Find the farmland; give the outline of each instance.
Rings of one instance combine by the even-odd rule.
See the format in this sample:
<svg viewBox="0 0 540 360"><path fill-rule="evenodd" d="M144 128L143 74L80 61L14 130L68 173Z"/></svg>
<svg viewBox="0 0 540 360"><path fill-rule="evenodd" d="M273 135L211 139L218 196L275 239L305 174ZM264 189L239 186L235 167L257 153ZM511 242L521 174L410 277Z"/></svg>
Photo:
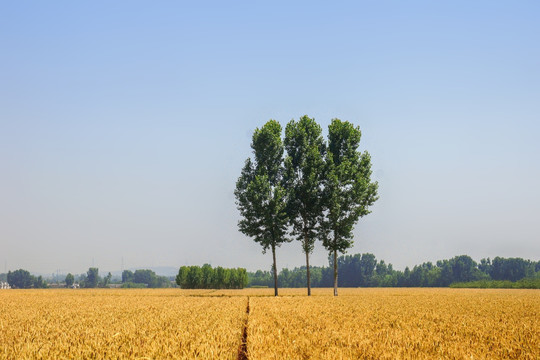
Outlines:
<svg viewBox="0 0 540 360"><path fill-rule="evenodd" d="M235 359L241 336L240 330L244 322L246 299L241 297L198 297L178 296L173 292L142 290L111 291L105 290L72 291L65 290L20 291L5 291L0 294L0 358L7 359L70 359L91 358L104 359L117 358L122 359L145 358L216 358Z"/></svg>
<svg viewBox="0 0 540 360"><path fill-rule="evenodd" d="M409 289L340 289L340 297L333 298L331 289L313 289L313 297L304 296L306 289L281 289L278 299L271 296L273 289L215 290L144 289L104 290L6 290L0 292L0 359L144 358L148 359L179 358L237 359L242 349L246 350L248 359L353 359L357 358L376 359L493 359L538 359L540 355L540 293L536 290Z"/></svg>

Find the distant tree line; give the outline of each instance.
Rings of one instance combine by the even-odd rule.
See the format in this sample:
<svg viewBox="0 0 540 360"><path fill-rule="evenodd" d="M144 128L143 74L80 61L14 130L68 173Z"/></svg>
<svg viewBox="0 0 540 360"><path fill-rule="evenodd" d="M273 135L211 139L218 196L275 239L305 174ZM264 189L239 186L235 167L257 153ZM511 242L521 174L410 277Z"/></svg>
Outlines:
<svg viewBox="0 0 540 360"><path fill-rule="evenodd" d="M158 276L154 271L147 269L138 269L133 272L129 270L124 270L122 273L122 287L129 288L139 288L143 287L154 288L166 288L171 286L171 282L168 277L164 276Z"/></svg>
<svg viewBox="0 0 540 360"><path fill-rule="evenodd" d="M111 282L112 275L110 272L104 277L99 276L99 269L95 267L90 267L86 274L81 274L78 278L80 288L99 288L97 287L103 288L108 287ZM70 274L66 275L66 283L72 281Z"/></svg>
<svg viewBox="0 0 540 360"><path fill-rule="evenodd" d="M508 258L496 257L492 260L483 258L478 264L470 256L464 255L454 257L448 260L440 260L435 263L429 262L414 266L411 270L408 266L402 271L393 269L392 264L387 264L382 260L378 261L373 254L365 254L345 255L337 258L338 262L340 285L344 287L446 287L453 283L462 283L495 280L514 282L525 278L540 278L540 261L532 261L519 258ZM306 267L302 267L291 270L285 268L278 274L278 281L281 287L305 287L306 277ZM331 287L333 283L333 259L331 255L328 267L311 267L311 279L313 287ZM259 270L255 272L249 272L249 286L273 286L272 272Z"/></svg>
<svg viewBox="0 0 540 360"><path fill-rule="evenodd" d="M208 264L204 264L203 266L184 266L180 267L178 275L176 277L176 282L182 289L241 289L247 286L248 282L248 277L246 269L242 268L224 268L219 266L215 268Z"/></svg>
<svg viewBox="0 0 540 360"><path fill-rule="evenodd" d="M9 271L7 274L6 279L9 285L13 288L25 289L32 288L47 288L47 284L44 280L42 276L36 277L32 275L27 270L21 269L13 271Z"/></svg>
<svg viewBox="0 0 540 360"><path fill-rule="evenodd" d="M502 280L482 280L467 282L456 282L451 284L450 287L455 288L477 288L508 289L540 289L540 276L535 276L521 279L516 281Z"/></svg>

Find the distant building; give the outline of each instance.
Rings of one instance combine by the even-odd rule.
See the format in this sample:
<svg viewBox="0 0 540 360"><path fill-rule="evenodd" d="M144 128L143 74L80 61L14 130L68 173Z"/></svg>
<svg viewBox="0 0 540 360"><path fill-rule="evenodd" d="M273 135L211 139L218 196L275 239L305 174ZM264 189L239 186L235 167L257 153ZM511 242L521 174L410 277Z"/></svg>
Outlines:
<svg viewBox="0 0 540 360"><path fill-rule="evenodd" d="M6 282L2 282L4 281L0 282L0 289L11 289L10 285Z"/></svg>

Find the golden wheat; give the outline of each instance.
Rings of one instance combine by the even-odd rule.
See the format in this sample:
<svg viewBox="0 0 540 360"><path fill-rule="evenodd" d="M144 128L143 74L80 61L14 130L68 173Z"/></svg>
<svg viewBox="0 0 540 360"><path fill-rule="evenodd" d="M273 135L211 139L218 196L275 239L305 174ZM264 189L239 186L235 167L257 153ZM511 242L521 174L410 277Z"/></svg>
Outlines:
<svg viewBox="0 0 540 360"><path fill-rule="evenodd" d="M216 290L181 290L177 289L67 290L8 290L0 292L0 359L165 359L169 358L236 359L242 342L243 328L247 320L247 355L252 359L540 359L540 292L536 290L409 289L340 289L340 297L333 298L331 289L314 289L312 297L305 297L306 289L280 289L280 297L274 299L272 289ZM250 314L245 314L249 296Z"/></svg>
<svg viewBox="0 0 540 360"><path fill-rule="evenodd" d="M226 298L177 296L176 292L155 290L29 290L17 291L11 290L0 293L0 358L11 359L121 359L150 358L154 359L201 358L236 358L245 314L246 298Z"/></svg>
<svg viewBox="0 0 540 360"><path fill-rule="evenodd" d="M248 331L248 353L252 359L461 359L538 359L540 355L540 293L535 290L476 290L434 289L349 289L336 298L330 296L265 298L259 297L250 299L250 311Z"/></svg>

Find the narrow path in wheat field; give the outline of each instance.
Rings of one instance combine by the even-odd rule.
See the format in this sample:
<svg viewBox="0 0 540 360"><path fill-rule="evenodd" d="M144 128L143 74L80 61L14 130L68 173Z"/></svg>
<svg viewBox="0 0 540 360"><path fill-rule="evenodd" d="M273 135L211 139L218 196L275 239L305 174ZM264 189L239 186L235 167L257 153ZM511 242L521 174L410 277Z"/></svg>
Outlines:
<svg viewBox="0 0 540 360"><path fill-rule="evenodd" d="M242 340L239 348L238 355L238 360L248 360L247 344L248 328L248 321L250 310L249 300L249 296L247 297L246 316L242 331Z"/></svg>

